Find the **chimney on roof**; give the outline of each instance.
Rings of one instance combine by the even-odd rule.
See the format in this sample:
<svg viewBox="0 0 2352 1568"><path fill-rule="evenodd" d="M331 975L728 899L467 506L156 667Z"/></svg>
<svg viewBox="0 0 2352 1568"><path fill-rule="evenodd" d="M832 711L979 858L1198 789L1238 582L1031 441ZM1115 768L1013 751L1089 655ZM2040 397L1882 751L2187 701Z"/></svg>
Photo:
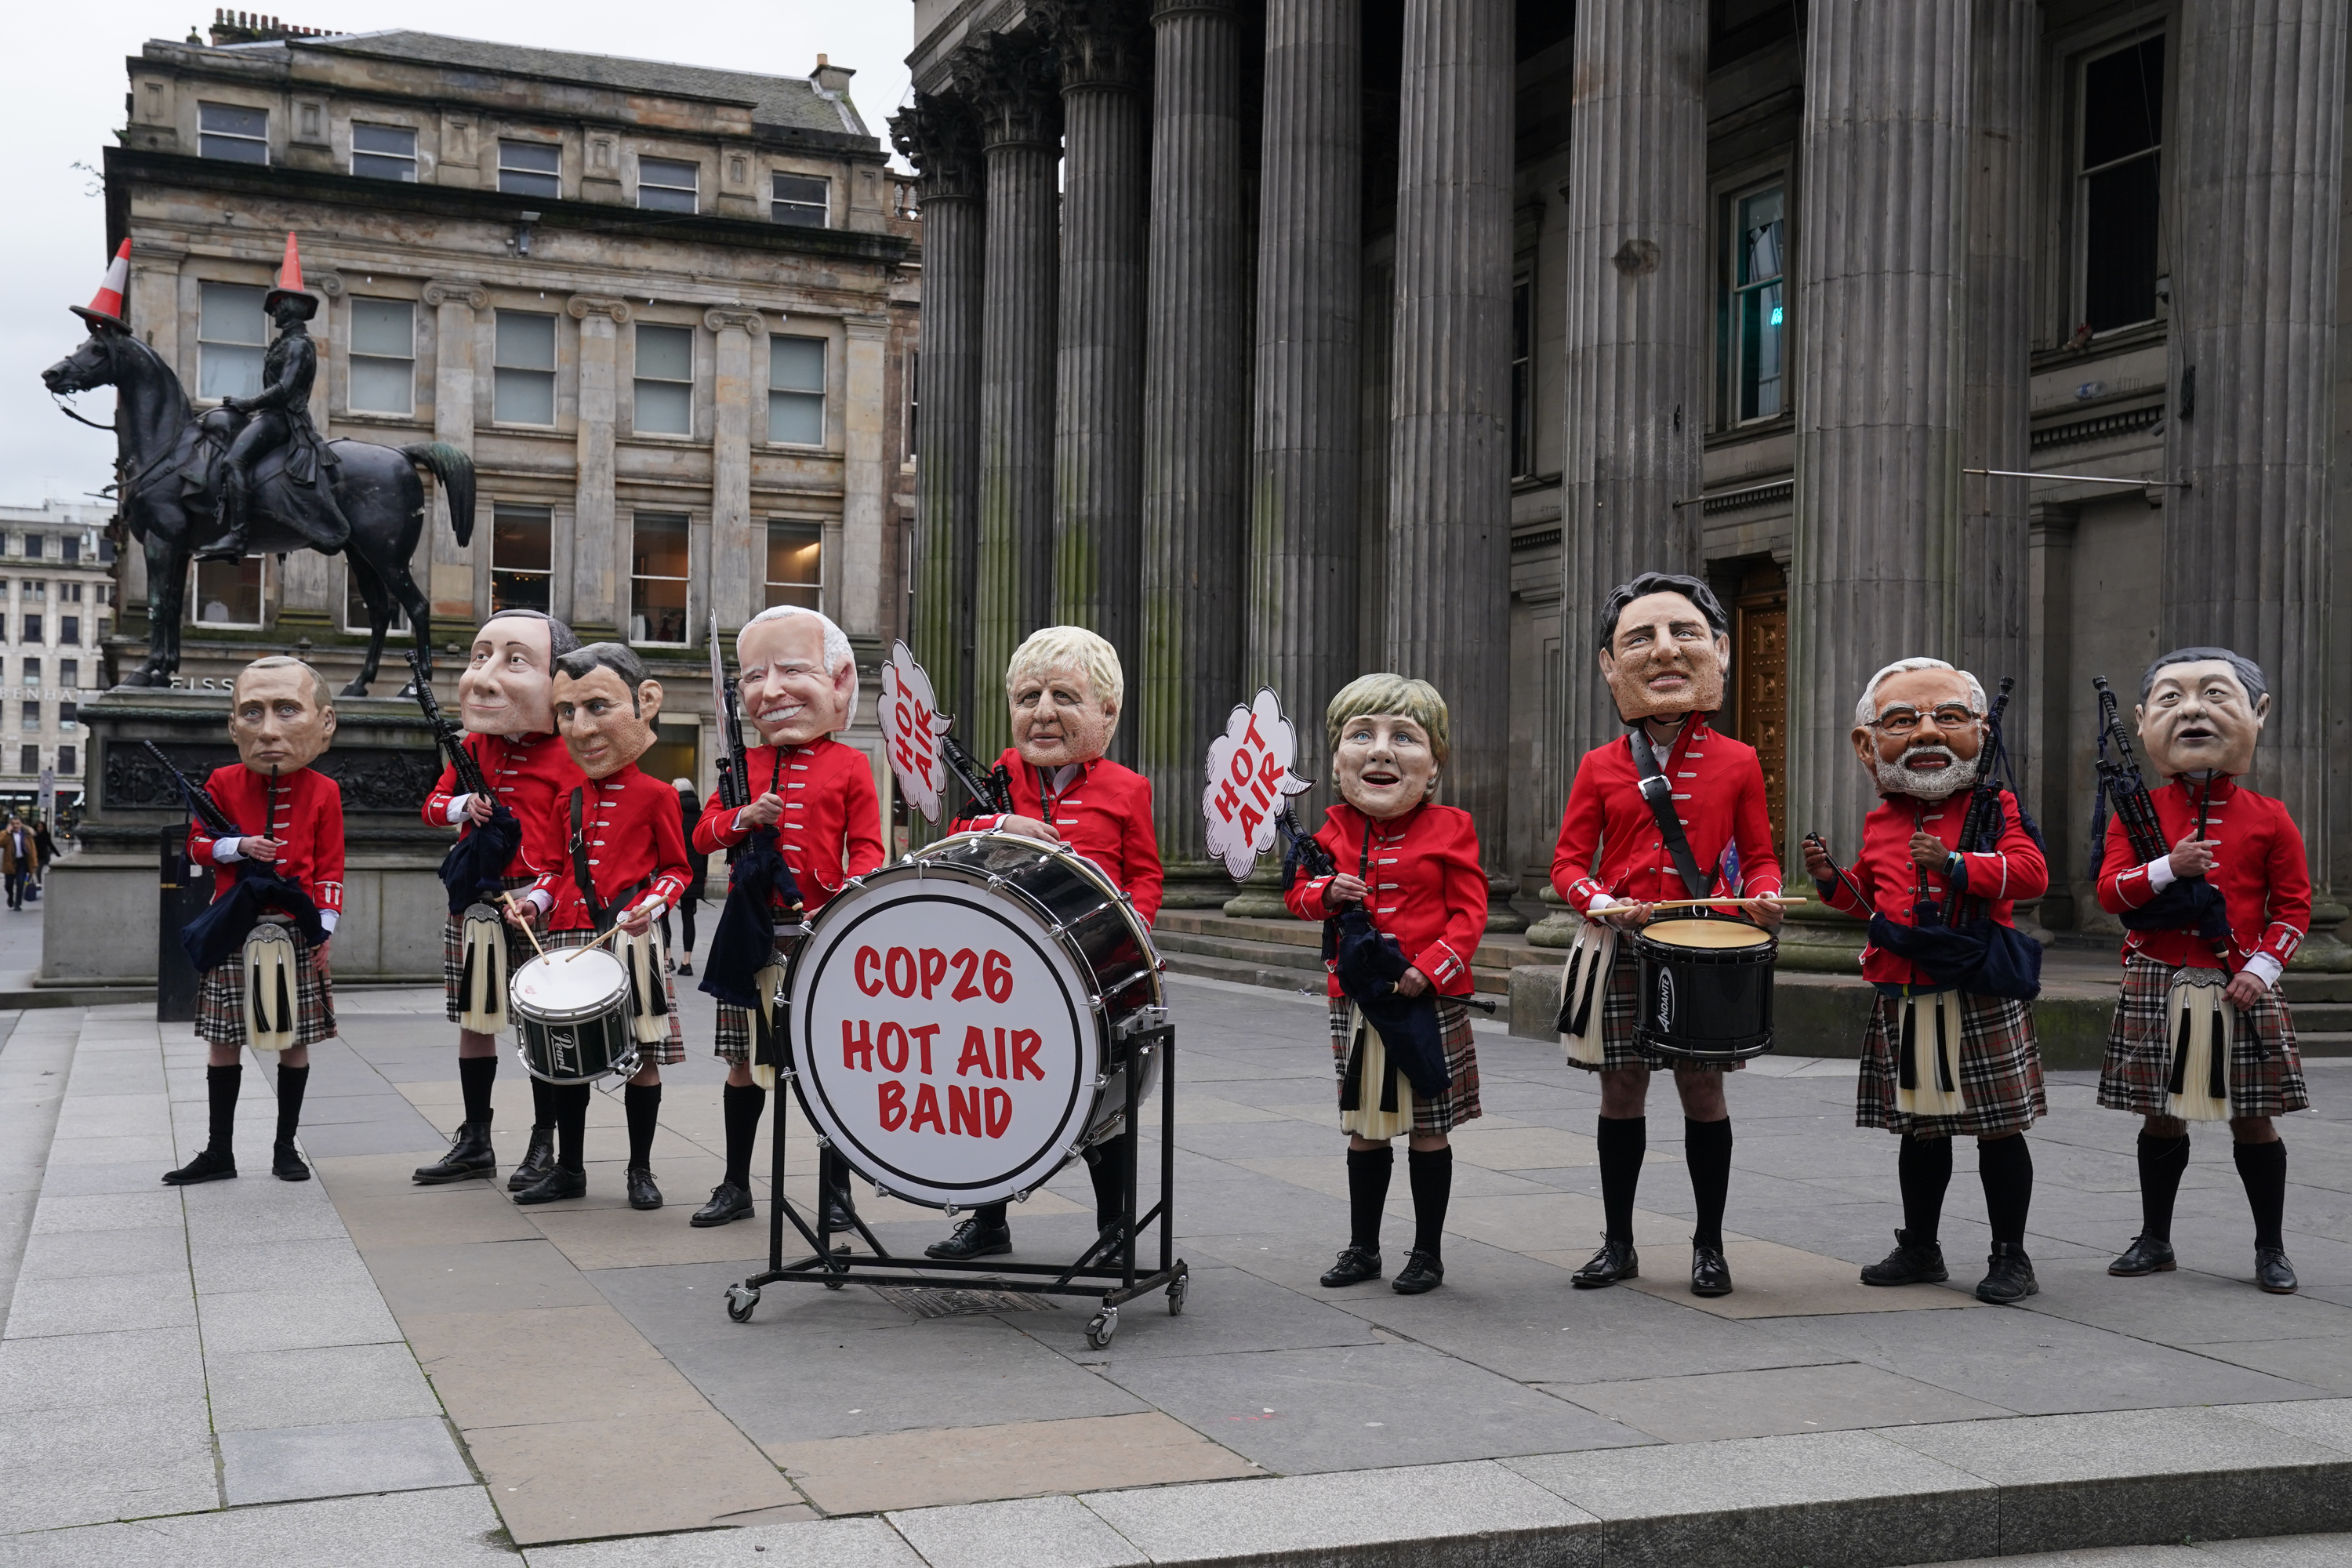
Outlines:
<svg viewBox="0 0 2352 1568"><path fill-rule="evenodd" d="M830 96L841 96L848 91L851 79L856 73L854 68L830 65L826 54L818 54L810 79L819 91Z"/></svg>
<svg viewBox="0 0 2352 1568"><path fill-rule="evenodd" d="M216 10L209 33L213 47L277 41L300 37L319 37L335 36L331 30L289 24L277 17L224 8Z"/></svg>

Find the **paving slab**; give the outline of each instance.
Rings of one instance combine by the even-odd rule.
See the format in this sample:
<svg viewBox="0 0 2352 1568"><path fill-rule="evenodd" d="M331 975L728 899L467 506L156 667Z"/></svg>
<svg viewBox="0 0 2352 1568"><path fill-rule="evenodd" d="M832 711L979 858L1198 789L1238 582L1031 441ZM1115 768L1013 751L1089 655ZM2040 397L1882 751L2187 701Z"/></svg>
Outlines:
<svg viewBox="0 0 2352 1568"><path fill-rule="evenodd" d="M703 1529L724 1516L801 1501L789 1482L719 1415L707 1408L583 1421L505 1426L467 1431L466 1442L515 1542L523 1544Z"/></svg>
<svg viewBox="0 0 2352 1568"><path fill-rule="evenodd" d="M137 1405L105 1406L78 1411L68 1420L53 1409L0 1416L0 1453L8 1456L9 1482L0 1489L0 1534L217 1508L220 1502L205 1403L201 1397L152 1398Z"/></svg>
<svg viewBox="0 0 2352 1568"><path fill-rule="evenodd" d="M922 1561L898 1532L881 1519L857 1519L758 1526L694 1534L525 1548L527 1568L926 1568Z"/></svg>
<svg viewBox="0 0 2352 1568"><path fill-rule="evenodd" d="M887 1433L864 1436L768 1444L765 1451L811 1501L829 1514L870 1512L971 1501L1255 1476L1259 1467L1157 1411L1127 1415Z"/></svg>
<svg viewBox="0 0 2352 1568"><path fill-rule="evenodd" d="M518 1561L480 1486L468 1486L148 1518L132 1524L110 1524L0 1539L0 1563L12 1568L256 1568L262 1564L306 1564L353 1568L510 1568Z"/></svg>
<svg viewBox="0 0 2352 1568"><path fill-rule="evenodd" d="M1844 1429L1883 1427L2001 1416L2014 1414L2005 1408L1864 1364L1843 1363L1572 1385L1543 1384L1547 1392L1667 1442L1682 1443Z"/></svg>
<svg viewBox="0 0 2352 1568"><path fill-rule="evenodd" d="M889 1522L930 1568L1121 1568L1150 1560L1075 1497L1042 1497L964 1507L919 1510L889 1514Z"/></svg>
<svg viewBox="0 0 2352 1568"><path fill-rule="evenodd" d="M140 1406L153 1399L201 1400L205 1394L205 1374L199 1337L194 1326L0 1340L0 1415Z"/></svg>
<svg viewBox="0 0 2352 1568"><path fill-rule="evenodd" d="M441 1415L441 1407L407 1344L398 1342L332 1346L236 1354L217 1352L205 1359L203 1372L209 1392L215 1430L222 1434L251 1429L285 1428Z"/></svg>
<svg viewBox="0 0 2352 1568"><path fill-rule="evenodd" d="M119 1275L18 1279L8 1321L7 1333L12 1339L111 1331L185 1327L196 1322L196 1304L184 1262L179 1268Z"/></svg>
<svg viewBox="0 0 2352 1568"><path fill-rule="evenodd" d="M219 1438L223 1492L230 1506L325 1497L464 1486L474 1479L445 1422L436 1415L401 1419L222 1432Z"/></svg>

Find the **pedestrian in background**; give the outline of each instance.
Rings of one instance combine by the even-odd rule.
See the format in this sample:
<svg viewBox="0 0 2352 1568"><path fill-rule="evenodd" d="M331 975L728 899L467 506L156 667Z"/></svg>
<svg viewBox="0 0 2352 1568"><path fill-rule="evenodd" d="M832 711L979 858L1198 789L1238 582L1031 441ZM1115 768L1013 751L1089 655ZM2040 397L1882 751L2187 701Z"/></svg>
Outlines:
<svg viewBox="0 0 2352 1568"><path fill-rule="evenodd" d="M709 856L694 849L691 841L694 827L699 822L704 806L690 780L681 777L673 780L677 795L683 826L688 840L688 856L692 879L686 896L679 900L677 910L682 924L683 943L677 948L677 974L691 976L693 952L696 943L696 909L704 898L709 874ZM664 919L664 938L667 945L669 934L667 915Z"/></svg>
<svg viewBox="0 0 2352 1568"><path fill-rule="evenodd" d="M11 812L0 832L0 877L5 879L9 910L21 910L26 887L39 867L41 859L38 841L35 834L16 813Z"/></svg>

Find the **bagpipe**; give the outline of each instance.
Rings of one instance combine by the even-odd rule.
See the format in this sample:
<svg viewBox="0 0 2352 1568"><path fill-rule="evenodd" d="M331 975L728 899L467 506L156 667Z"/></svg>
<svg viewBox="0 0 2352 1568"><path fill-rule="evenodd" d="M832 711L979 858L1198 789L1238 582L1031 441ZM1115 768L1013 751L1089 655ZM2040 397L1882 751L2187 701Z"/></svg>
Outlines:
<svg viewBox="0 0 2352 1568"><path fill-rule="evenodd" d="M469 908L502 891L506 872L521 843L521 825L488 784L476 759L464 746L464 731L442 710L432 690L429 668L420 649L412 647L404 656L414 673L414 692L425 718L463 794L488 802L492 814L488 821L473 825L446 854L438 871L446 891L448 911L454 916L464 916Z"/></svg>
<svg viewBox="0 0 2352 1568"><path fill-rule="evenodd" d="M790 910L799 930L805 931L804 905L794 875L782 855L775 827L755 827L747 841L730 854L730 888L709 949L698 990L724 1004L750 1011L753 1023L752 1073L764 1087L771 1087L782 1056L774 1042L772 1011L782 972L774 956L776 905ZM719 763L718 796L724 809L737 813L752 802L753 795L737 682L728 674L715 611L709 627L714 709L725 748Z"/></svg>
<svg viewBox="0 0 2352 1568"><path fill-rule="evenodd" d="M961 816L969 817L982 808L998 816L1011 814L1014 809L1009 773L1002 762L984 773L977 761L954 738L950 731L944 731L936 736L940 756L971 800Z"/></svg>
<svg viewBox="0 0 2352 1568"><path fill-rule="evenodd" d="M2120 717L2118 701L2105 677L2094 677L2101 719L2095 766L2097 784L2090 841L2093 856L2103 858L2110 812L2122 823L2128 846L2137 862L2146 864L2170 854L2157 810ZM2118 917L2126 929L2192 931L2213 949L2223 973L2231 973L2230 927L2224 896L2204 876L2177 879L2148 902ZM2200 802L2195 835L2201 840L2206 831L2205 811Z"/></svg>

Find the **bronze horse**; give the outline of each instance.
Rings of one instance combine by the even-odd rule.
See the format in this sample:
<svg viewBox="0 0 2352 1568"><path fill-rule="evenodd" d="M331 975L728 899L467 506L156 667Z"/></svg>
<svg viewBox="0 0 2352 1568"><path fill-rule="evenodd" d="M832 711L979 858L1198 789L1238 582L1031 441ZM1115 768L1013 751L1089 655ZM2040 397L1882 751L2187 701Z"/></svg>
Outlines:
<svg viewBox="0 0 2352 1568"><path fill-rule="evenodd" d="M121 514L145 551L149 584L150 650L144 664L121 682L127 686L167 686L180 661L183 603L193 553L219 536L220 459L241 421L221 408L196 416L176 374L151 347L125 331L100 325L76 351L43 373L45 386L59 396L110 384L117 389L118 500ZM427 468L445 488L455 535L460 546L471 540L475 505L474 467L467 453L441 441L393 447L340 438L328 444L340 460L340 477L330 481L322 464L319 483L332 483L351 531L345 548L350 570L367 606L372 629L362 668L341 694L364 697L377 674L385 636L397 609L404 609L430 668L430 607L408 567L423 531L426 500L417 468ZM315 547L283 519L295 508L306 514L320 506L320 497L285 472L285 448L257 465L250 548L271 554Z"/></svg>

